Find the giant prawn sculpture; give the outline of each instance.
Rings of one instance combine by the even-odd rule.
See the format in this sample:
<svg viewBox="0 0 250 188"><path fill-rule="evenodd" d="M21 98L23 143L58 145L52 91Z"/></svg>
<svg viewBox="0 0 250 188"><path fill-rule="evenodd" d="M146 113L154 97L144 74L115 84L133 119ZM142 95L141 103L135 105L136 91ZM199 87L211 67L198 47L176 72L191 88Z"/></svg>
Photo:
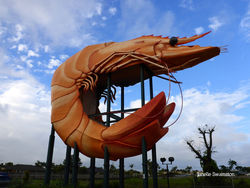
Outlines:
<svg viewBox="0 0 250 188"><path fill-rule="evenodd" d="M175 107L175 103L166 105L166 98L164 93L162 92L137 111L109 127L105 127L99 120L89 118L88 115L98 113L99 100L105 93L104 91L107 86L107 75L112 72L112 84L116 86L126 86L135 84L140 81L138 68L140 64L144 64L154 75L166 74L165 75L194 66L219 54L221 49L218 47L201 47L197 45L191 46L186 46L182 45L193 41L209 33L200 34L192 37L184 38L153 36L144 36L124 42L112 42L88 46L71 57L58 67L53 76L51 87L51 100L52 106L51 121L56 131L63 141L72 147L76 142L80 152L90 157L104 158L104 146L108 148L110 159L115 160L126 157L134 156L141 153L141 141L143 136L147 143L147 150L151 149L154 143L155 143L168 132L168 127L163 127L173 112Z"/></svg>

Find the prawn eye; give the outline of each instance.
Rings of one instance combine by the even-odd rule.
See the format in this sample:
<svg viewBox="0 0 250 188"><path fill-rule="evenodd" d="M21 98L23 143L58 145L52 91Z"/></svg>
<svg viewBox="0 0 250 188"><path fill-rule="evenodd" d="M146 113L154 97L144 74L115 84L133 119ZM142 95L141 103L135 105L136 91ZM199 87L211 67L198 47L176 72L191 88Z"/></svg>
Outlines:
<svg viewBox="0 0 250 188"><path fill-rule="evenodd" d="M171 46L175 46L178 42L178 38L176 37L171 37L169 42Z"/></svg>

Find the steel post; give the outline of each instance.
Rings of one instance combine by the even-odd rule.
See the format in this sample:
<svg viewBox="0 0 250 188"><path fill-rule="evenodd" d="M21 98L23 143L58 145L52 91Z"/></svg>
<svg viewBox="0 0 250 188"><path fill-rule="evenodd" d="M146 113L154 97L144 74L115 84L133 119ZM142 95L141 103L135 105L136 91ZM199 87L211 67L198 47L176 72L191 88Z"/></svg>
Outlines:
<svg viewBox="0 0 250 188"><path fill-rule="evenodd" d="M103 187L105 188L109 188L109 156L108 149L105 145L104 152L104 180L103 184L104 182Z"/></svg>
<svg viewBox="0 0 250 188"><path fill-rule="evenodd" d="M72 176L72 183L74 187L74 188L77 187L77 183L78 169L78 164L79 160L78 162L79 156L79 151L76 143L74 143L74 150L73 161Z"/></svg>
<svg viewBox="0 0 250 188"><path fill-rule="evenodd" d="M153 188L158 188L158 179L157 170L157 166L156 151L156 144L154 144L152 148L152 168L153 184Z"/></svg>
<svg viewBox="0 0 250 188"><path fill-rule="evenodd" d="M168 188L170 188L169 177L169 171L168 164L166 164L167 172L167 180Z"/></svg>
<svg viewBox="0 0 250 188"><path fill-rule="evenodd" d="M70 171L71 157L71 147L67 145L66 150L65 166L64 179L64 186L67 186L69 183L69 175Z"/></svg>
<svg viewBox="0 0 250 188"><path fill-rule="evenodd" d="M147 144L144 136L142 139L142 160L143 176L143 188L148 188L148 176L147 159ZM145 70L143 65L140 65L140 73L141 89L141 106L145 105L145 96L144 79L144 70Z"/></svg>
<svg viewBox="0 0 250 188"><path fill-rule="evenodd" d="M45 177L44 183L45 185L49 185L51 177L51 171L52 163L53 153L54 145L55 135L55 131L53 125L51 127L51 133L49 139L48 149L47 154L46 166Z"/></svg>
<svg viewBox="0 0 250 188"><path fill-rule="evenodd" d="M90 188L94 188L95 182L95 158L92 157L90 160Z"/></svg>
<svg viewBox="0 0 250 188"><path fill-rule="evenodd" d="M156 144L154 144L152 148L152 168L153 184L153 188L158 188L158 184L157 169L157 164L156 149ZM151 76L149 79L150 98L151 99L153 99L153 80Z"/></svg>
<svg viewBox="0 0 250 188"><path fill-rule="evenodd" d="M119 161L119 186L120 188L124 188L124 158L121 158ZM121 87L121 119L125 118L124 117L124 87Z"/></svg>
<svg viewBox="0 0 250 188"><path fill-rule="evenodd" d="M110 124L110 117L111 101L111 74L108 74L107 81L107 91L108 89L107 94L108 92L107 97L107 111L106 122L106 126L108 126L109 128Z"/></svg>
<svg viewBox="0 0 250 188"><path fill-rule="evenodd" d="M105 145L104 150L104 177L103 186L104 188L108 188L109 186L109 156L108 149ZM110 117L111 101L111 74L108 74L107 81L107 88L108 92L107 97L107 111L106 122L106 126L110 127Z"/></svg>
<svg viewBox="0 0 250 188"><path fill-rule="evenodd" d="M141 106L144 106L145 104L145 94L144 79L144 66L142 65L140 65L140 74L141 88Z"/></svg>
<svg viewBox="0 0 250 188"><path fill-rule="evenodd" d="M144 136L142 139L142 158L143 174L143 188L148 188L148 176L147 161L147 146L146 141Z"/></svg>
<svg viewBox="0 0 250 188"><path fill-rule="evenodd" d="M119 186L120 188L124 188L124 158L121 158L119 161Z"/></svg>

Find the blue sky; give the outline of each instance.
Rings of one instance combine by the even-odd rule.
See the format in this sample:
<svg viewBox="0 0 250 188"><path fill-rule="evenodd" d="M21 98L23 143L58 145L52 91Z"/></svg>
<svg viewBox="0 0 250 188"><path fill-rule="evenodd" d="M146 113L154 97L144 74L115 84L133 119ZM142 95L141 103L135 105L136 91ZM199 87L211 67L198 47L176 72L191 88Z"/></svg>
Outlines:
<svg viewBox="0 0 250 188"><path fill-rule="evenodd" d="M195 67L176 73L176 78L183 83L184 107L182 115L178 122L171 127L169 133L157 144L158 158L172 156L176 158L175 163L180 169L190 165L195 169L199 169L199 162L189 150L185 144L185 139L194 139L198 145L197 127L206 124L216 127L214 142L216 152L214 156L219 165L226 164L229 159L235 160L241 165L250 167L250 141L250 120L249 116L250 108L249 49L250 45L250 1L246 0L233 1L227 0L196 1L192 0L162 1L139 0L111 1L95 0L91 1L27 0L20 1L16 0L0 1L0 144L0 162L27 163L31 164L38 160L45 162L48 138L50 130L50 83L54 70L69 57L88 45L111 41L122 41L149 34L168 36L177 36L184 37L202 33L212 30L210 34L192 43L204 46L226 46L227 52L222 54ZM127 89L126 102L126 107L134 107L140 104L138 100L140 95L138 85ZM59 163L63 161L65 153L65 147L57 136L53 161ZM154 95L162 91L168 92L168 82L154 78ZM172 85L171 100L177 103L175 117L180 107L180 93L177 86ZM126 159L127 168L131 163L135 163L135 168L140 169L140 156ZM89 166L88 158L81 156L84 165ZM111 108L115 109L120 104L116 102ZM98 159L97 164L102 167L102 161ZM101 110L105 107L101 102Z"/></svg>

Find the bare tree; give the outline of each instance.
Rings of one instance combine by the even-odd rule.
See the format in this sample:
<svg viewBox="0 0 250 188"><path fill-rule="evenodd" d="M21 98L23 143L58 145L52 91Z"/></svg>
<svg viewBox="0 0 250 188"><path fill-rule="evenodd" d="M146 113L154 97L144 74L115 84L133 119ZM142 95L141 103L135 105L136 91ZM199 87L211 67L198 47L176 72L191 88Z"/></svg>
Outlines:
<svg viewBox="0 0 250 188"><path fill-rule="evenodd" d="M213 148L212 143L213 145L213 141L212 137L214 130L215 132L215 127L209 128L208 125L203 126L205 127L199 127L198 129L199 133L202 137L204 145L205 148L203 152L201 150L197 149L195 149L193 140L187 140L186 142L190 149L190 150L196 154L196 159L197 157L200 161L200 164L203 170L203 172L217 172L219 171L218 167L216 163L217 162L212 159Z"/></svg>

